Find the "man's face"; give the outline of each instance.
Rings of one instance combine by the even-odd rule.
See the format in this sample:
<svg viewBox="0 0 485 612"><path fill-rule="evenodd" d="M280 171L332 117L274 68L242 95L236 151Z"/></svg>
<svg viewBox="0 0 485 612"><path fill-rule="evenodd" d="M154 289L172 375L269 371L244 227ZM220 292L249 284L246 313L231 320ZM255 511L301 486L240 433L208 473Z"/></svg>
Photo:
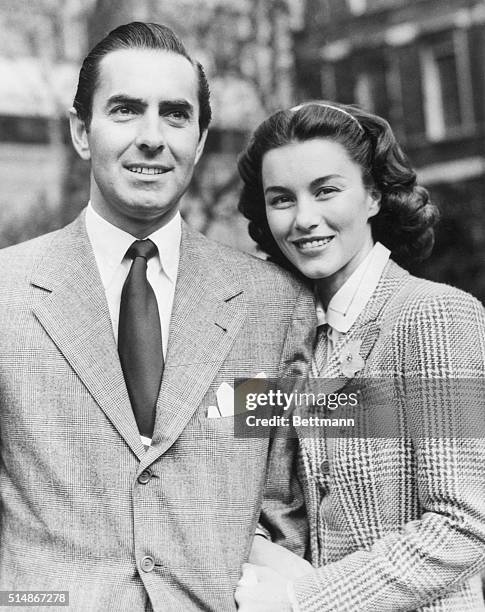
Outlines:
<svg viewBox="0 0 485 612"><path fill-rule="evenodd" d="M83 158L91 160L91 202L96 211L113 224L138 237L144 237L167 223L177 211L179 200L188 187L195 166L202 152L206 134L199 135L198 81L195 69L184 56L161 50L143 49L128 49L110 52L100 61L98 83L93 98L91 122L88 129L76 117L78 138L76 143L76 127L73 131L74 145Z"/></svg>

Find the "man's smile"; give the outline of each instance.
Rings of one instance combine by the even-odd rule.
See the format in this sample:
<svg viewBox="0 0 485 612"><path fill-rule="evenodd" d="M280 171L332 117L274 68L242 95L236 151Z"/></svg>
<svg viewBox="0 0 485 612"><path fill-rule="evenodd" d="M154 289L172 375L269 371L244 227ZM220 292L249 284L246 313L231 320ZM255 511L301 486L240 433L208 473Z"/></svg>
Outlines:
<svg viewBox="0 0 485 612"><path fill-rule="evenodd" d="M162 165L136 164L129 164L124 167L128 170L133 173L148 175L158 175L163 174L172 170L174 168Z"/></svg>

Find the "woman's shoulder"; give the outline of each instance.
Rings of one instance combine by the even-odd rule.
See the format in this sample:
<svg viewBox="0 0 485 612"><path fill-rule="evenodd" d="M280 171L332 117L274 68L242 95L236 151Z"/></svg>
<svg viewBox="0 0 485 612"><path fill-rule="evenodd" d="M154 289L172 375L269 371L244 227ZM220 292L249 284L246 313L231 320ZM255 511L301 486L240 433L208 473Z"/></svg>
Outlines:
<svg viewBox="0 0 485 612"><path fill-rule="evenodd" d="M429 364L434 363L435 372L464 376L477 372L483 372L485 360L485 310L482 304L472 295L449 285L426 280L409 274L392 264L390 274L402 272L399 285L383 308L380 324L381 333L408 361L408 368L427 376Z"/></svg>
<svg viewBox="0 0 485 612"><path fill-rule="evenodd" d="M465 318L471 315L485 317L484 307L479 300L467 292L447 284L432 281L409 274L405 272L395 264L391 262L392 272L402 271L402 282L399 289L390 301L390 303L394 302L397 307L397 318L405 318L412 315L418 318L422 316L426 317L433 316L438 322L443 318Z"/></svg>
<svg viewBox="0 0 485 612"><path fill-rule="evenodd" d="M470 377L477 375L483 375L485 366L485 310L482 304L472 295L449 285L419 278L402 271L399 285L382 309L380 323L381 337L386 346L392 346L397 355L396 360L408 374L412 372L419 376Z"/></svg>

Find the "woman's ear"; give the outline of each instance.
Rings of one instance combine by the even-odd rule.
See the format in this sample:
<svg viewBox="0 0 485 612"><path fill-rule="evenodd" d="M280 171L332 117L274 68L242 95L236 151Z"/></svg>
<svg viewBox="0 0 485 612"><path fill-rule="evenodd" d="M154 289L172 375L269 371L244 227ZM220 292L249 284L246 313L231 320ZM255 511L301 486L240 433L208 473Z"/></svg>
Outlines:
<svg viewBox="0 0 485 612"><path fill-rule="evenodd" d="M72 142L75 149L81 158L86 161L90 159L90 150L88 132L84 121L78 116L77 111L73 108L69 109L70 129Z"/></svg>
<svg viewBox="0 0 485 612"><path fill-rule="evenodd" d="M368 195L368 218L376 216L380 210L381 206L381 193L374 187L369 190Z"/></svg>

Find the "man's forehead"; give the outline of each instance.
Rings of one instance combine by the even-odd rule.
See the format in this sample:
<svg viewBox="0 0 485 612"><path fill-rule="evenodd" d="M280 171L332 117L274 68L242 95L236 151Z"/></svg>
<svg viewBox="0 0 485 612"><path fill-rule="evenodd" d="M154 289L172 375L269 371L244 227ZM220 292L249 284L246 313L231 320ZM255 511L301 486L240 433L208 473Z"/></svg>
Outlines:
<svg viewBox="0 0 485 612"><path fill-rule="evenodd" d="M156 96L167 97L185 97L194 104L197 102L198 86L198 78L195 66L185 57L177 53L161 49L135 48L113 50L100 60L96 91L102 94L103 98L121 93L140 98Z"/></svg>

